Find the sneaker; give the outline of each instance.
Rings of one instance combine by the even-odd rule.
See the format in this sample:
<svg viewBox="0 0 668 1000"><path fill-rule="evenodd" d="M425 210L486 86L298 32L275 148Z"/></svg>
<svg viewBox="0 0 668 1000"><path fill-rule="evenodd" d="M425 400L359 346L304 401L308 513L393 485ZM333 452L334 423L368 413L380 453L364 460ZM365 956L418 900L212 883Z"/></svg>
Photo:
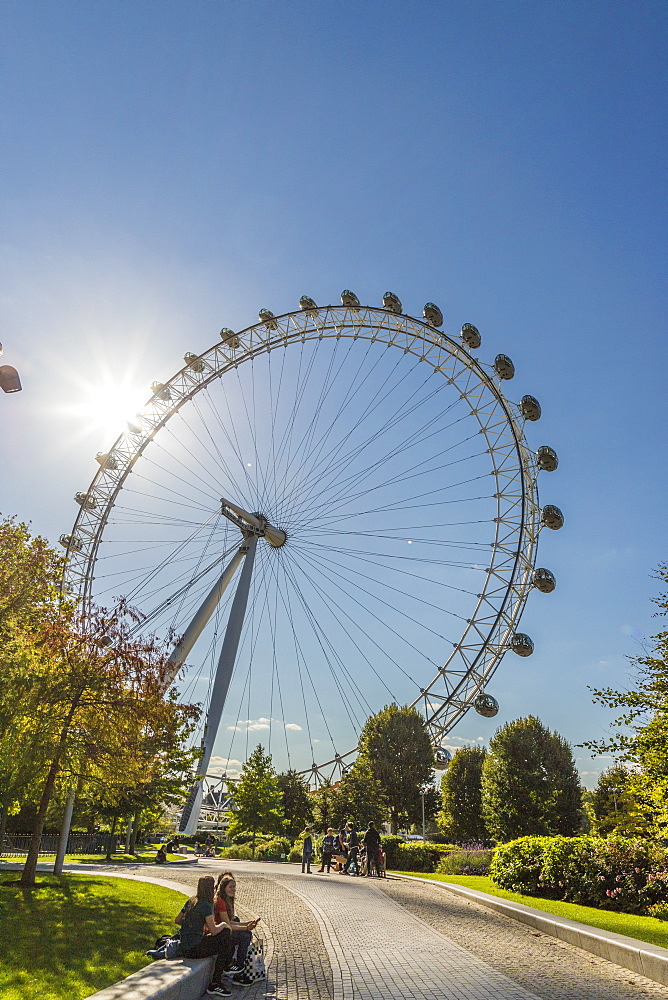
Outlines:
<svg viewBox="0 0 668 1000"><path fill-rule="evenodd" d="M232 995L232 991L226 986L220 983L211 983L206 992L209 995L226 997L230 997Z"/></svg>
<svg viewBox="0 0 668 1000"><path fill-rule="evenodd" d="M159 949L151 949L145 952L145 955L155 961L165 958L165 951L164 947Z"/></svg>
<svg viewBox="0 0 668 1000"><path fill-rule="evenodd" d="M243 966L239 966L235 964L226 970L229 974L234 975L234 974L243 973L244 969Z"/></svg>
<svg viewBox="0 0 668 1000"><path fill-rule="evenodd" d="M246 974L236 977L234 981L236 985L239 985L243 987L247 987L253 985L254 981L248 976Z"/></svg>

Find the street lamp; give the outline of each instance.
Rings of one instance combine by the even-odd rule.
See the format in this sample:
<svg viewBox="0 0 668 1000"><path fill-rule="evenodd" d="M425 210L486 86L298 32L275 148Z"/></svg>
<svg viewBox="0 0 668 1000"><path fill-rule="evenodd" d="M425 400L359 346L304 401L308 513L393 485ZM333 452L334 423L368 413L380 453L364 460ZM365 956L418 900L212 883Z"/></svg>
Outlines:
<svg viewBox="0 0 668 1000"><path fill-rule="evenodd" d="M22 387L19 375L17 371L14 367L7 365L2 365L0 368L0 386L5 393L11 393L21 391ZM3 353L2 344L0 344L0 356Z"/></svg>

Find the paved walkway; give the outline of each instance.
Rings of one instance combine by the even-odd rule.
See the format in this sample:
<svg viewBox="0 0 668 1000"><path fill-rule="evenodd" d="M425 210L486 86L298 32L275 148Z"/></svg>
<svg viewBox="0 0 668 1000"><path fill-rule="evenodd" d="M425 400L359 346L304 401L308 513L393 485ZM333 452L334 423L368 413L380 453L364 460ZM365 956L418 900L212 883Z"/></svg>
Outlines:
<svg viewBox="0 0 668 1000"><path fill-rule="evenodd" d="M260 916L271 933L267 945L271 955L269 983L243 990L244 1000L257 1000L271 993L274 1000L536 1000L638 1000L645 997L668 1000L667 988L429 884L394 880L357 879L333 874L302 876L297 866L231 861L201 862L195 867L171 867L158 871L141 866L138 872L192 887L199 876L229 868L238 876L239 910L241 917Z"/></svg>

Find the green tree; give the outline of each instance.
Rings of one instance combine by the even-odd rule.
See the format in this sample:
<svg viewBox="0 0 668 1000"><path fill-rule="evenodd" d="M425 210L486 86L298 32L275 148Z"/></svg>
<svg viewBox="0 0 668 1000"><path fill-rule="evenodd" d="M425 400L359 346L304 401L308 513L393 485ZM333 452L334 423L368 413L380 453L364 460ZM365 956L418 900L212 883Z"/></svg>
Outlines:
<svg viewBox="0 0 668 1000"><path fill-rule="evenodd" d="M441 780L441 803L440 824L457 843L486 841L488 835L483 815L482 802L482 772L487 750L481 747L463 747L456 752Z"/></svg>
<svg viewBox="0 0 668 1000"><path fill-rule="evenodd" d="M324 783L317 790L312 793L313 822L316 830L325 832L329 826L337 827L341 819L341 811L339 805L338 789L328 781Z"/></svg>
<svg viewBox="0 0 668 1000"><path fill-rule="evenodd" d="M593 810L595 818L595 831L603 837L611 834L630 836L646 833L646 825L639 814L638 803L631 790L635 775L629 768L620 764L616 764L603 771L599 777L592 799Z"/></svg>
<svg viewBox="0 0 668 1000"><path fill-rule="evenodd" d="M434 759L431 744L421 715L413 708L391 704L368 719L361 733L356 767L374 777L382 788L388 803L391 831L396 834L400 823L421 823L421 789L432 780Z"/></svg>
<svg viewBox="0 0 668 1000"><path fill-rule="evenodd" d="M353 821L357 829L363 829L371 820L379 829L386 822L388 811L388 804L383 787L378 779L366 771L362 764L356 761L342 777L339 784L335 801L336 821L337 828L341 828L348 820Z"/></svg>
<svg viewBox="0 0 668 1000"><path fill-rule="evenodd" d="M579 829L581 818L581 797L579 781L570 746L558 733L550 731L536 717L531 716L509 723L498 729L490 742L489 751L484 762L482 776L483 815L491 838L499 843L525 835L574 835Z"/></svg>
<svg viewBox="0 0 668 1000"><path fill-rule="evenodd" d="M258 745L245 763L233 794L234 806L230 821L228 832L231 838L245 833L251 835L251 849L254 857L257 833L278 834L283 833L284 823L282 804L282 794L278 778L272 765L271 755L265 754L262 745Z"/></svg>
<svg viewBox="0 0 668 1000"><path fill-rule="evenodd" d="M296 839L305 826L311 823L313 816L313 802L307 784L295 770L289 770L283 773L278 774L277 779L281 794L281 804L285 821L285 833L292 840Z"/></svg>
<svg viewBox="0 0 668 1000"><path fill-rule="evenodd" d="M621 714L612 722L613 734L608 740L586 742L582 745L600 754L613 752L623 764L628 765L633 773L626 787L635 799L637 807L637 823L654 835L665 839L668 835L668 630L664 630L651 637L652 646L647 655L631 659L636 668L635 686L624 692L608 688L593 691L594 699L607 707L622 710ZM659 609L655 614L659 618L668 615L668 591L653 600ZM668 583L668 563L663 563L654 576L663 583Z"/></svg>

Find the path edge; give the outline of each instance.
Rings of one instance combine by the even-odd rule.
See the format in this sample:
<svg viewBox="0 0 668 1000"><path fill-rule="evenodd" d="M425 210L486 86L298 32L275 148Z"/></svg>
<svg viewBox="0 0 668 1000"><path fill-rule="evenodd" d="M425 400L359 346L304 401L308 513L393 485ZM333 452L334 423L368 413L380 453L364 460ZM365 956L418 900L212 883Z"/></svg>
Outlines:
<svg viewBox="0 0 668 1000"><path fill-rule="evenodd" d="M393 878L416 881L443 889L476 902L505 916L523 923L547 935L551 936L663 985L668 987L668 949L626 936L598 929L582 923L564 918L521 904L502 899L483 892L451 883L394 873L390 873Z"/></svg>

